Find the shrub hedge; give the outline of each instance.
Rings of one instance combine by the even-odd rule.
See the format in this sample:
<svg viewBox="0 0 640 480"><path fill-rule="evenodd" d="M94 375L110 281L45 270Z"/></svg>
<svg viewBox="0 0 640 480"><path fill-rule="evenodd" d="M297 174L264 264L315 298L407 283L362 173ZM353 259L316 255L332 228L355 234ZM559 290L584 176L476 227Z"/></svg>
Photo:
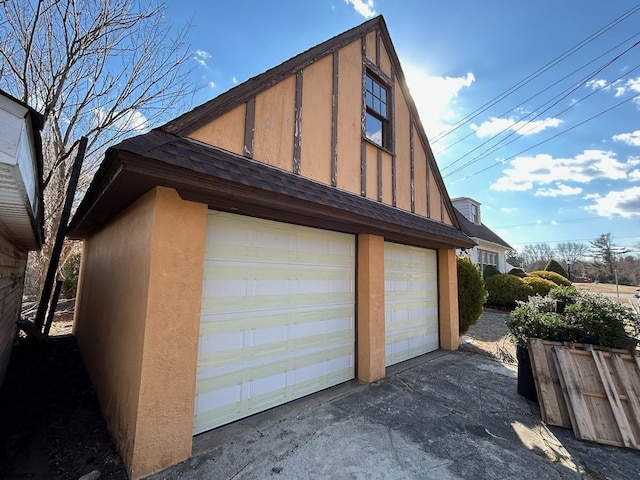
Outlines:
<svg viewBox="0 0 640 480"><path fill-rule="evenodd" d="M527 276L527 274L523 269L519 268L512 268L508 273L508 274L517 276L523 278Z"/></svg>
<svg viewBox="0 0 640 480"><path fill-rule="evenodd" d="M539 295L544 297L553 289L558 286L553 282L537 276L528 276L523 278L523 281L533 289L533 295Z"/></svg>
<svg viewBox="0 0 640 480"><path fill-rule="evenodd" d="M487 294L483 280L478 265L474 264L469 258L458 256L457 261L458 289L459 325L459 332L461 336L466 333L471 325L475 324L480 317L483 311L483 307Z"/></svg>
<svg viewBox="0 0 640 480"><path fill-rule="evenodd" d="M533 288L523 281L523 279L513 275L507 274L501 274L490 277L484 281L488 293L487 304L494 306L511 308L516 306L517 301L526 301L530 295L533 295Z"/></svg>
<svg viewBox="0 0 640 480"><path fill-rule="evenodd" d="M550 271L546 271L543 270L539 271L530 272L530 275L537 276L544 279L551 281L557 285L562 286L571 286L572 284L568 279L557 273Z"/></svg>
<svg viewBox="0 0 640 480"><path fill-rule="evenodd" d="M547 264L544 269L544 271L548 271L557 273L562 276L568 279L568 275L564 268L555 260L551 259Z"/></svg>
<svg viewBox="0 0 640 480"><path fill-rule="evenodd" d="M501 273L495 266L491 265L486 265L484 268L483 273L483 277L485 280L490 277Z"/></svg>

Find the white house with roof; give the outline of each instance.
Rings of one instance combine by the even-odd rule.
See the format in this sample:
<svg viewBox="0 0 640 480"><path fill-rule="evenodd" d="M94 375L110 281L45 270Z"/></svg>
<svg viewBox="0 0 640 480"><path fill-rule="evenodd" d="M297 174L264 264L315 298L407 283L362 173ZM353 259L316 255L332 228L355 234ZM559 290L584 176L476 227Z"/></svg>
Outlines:
<svg viewBox="0 0 640 480"><path fill-rule="evenodd" d="M503 239L481 222L481 211L479 202L469 197L458 197L451 200L456 211L456 215L463 231L478 244L475 247L465 250L473 262L479 265L481 273L487 265L494 265L502 274L507 272L513 267L506 262L506 252L514 249ZM459 249L459 254L463 251Z"/></svg>

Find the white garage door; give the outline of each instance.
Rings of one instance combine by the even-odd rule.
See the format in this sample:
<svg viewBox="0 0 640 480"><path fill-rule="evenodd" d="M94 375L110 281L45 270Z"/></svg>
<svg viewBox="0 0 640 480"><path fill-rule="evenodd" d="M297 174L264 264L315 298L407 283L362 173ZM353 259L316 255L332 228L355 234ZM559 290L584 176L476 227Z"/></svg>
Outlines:
<svg viewBox="0 0 640 480"><path fill-rule="evenodd" d="M210 211L208 219L194 423L194 434L199 433L354 378L355 245L354 236L225 213Z"/></svg>
<svg viewBox="0 0 640 480"><path fill-rule="evenodd" d="M438 310L437 270L436 251L385 242L384 247L385 266L384 270L385 280L385 327L386 343L385 362L387 366L439 349Z"/></svg>

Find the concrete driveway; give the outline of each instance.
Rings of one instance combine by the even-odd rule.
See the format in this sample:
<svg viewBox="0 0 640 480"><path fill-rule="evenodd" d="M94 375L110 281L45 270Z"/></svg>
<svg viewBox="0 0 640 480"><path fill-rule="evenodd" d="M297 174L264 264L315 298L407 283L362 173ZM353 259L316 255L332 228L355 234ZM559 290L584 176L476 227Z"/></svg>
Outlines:
<svg viewBox="0 0 640 480"><path fill-rule="evenodd" d="M579 441L575 439L571 430L545 426L541 423L538 406L517 395L515 369L480 355L463 352L445 353L437 352L388 369L388 378L368 386L353 381L195 437L192 458L149 479L420 479L557 479L561 478L636 479L640 477L640 452Z"/></svg>

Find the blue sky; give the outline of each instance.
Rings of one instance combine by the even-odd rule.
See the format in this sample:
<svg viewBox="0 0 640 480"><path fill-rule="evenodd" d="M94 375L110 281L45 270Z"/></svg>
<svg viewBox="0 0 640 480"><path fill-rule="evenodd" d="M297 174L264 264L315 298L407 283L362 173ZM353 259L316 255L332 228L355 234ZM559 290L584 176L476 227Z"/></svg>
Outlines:
<svg viewBox="0 0 640 480"><path fill-rule="evenodd" d="M188 39L192 49L193 82L200 86L194 100L194 107L301 52L375 16L383 14L451 197L468 196L481 202L482 221L518 250L530 243L587 242L604 233L611 233L617 246L632 246L640 242L640 42L640 5L636 1L550 0L511 2L500 0L439 2L419 0L295 0L169 1L167 16L178 26L191 21Z"/></svg>

